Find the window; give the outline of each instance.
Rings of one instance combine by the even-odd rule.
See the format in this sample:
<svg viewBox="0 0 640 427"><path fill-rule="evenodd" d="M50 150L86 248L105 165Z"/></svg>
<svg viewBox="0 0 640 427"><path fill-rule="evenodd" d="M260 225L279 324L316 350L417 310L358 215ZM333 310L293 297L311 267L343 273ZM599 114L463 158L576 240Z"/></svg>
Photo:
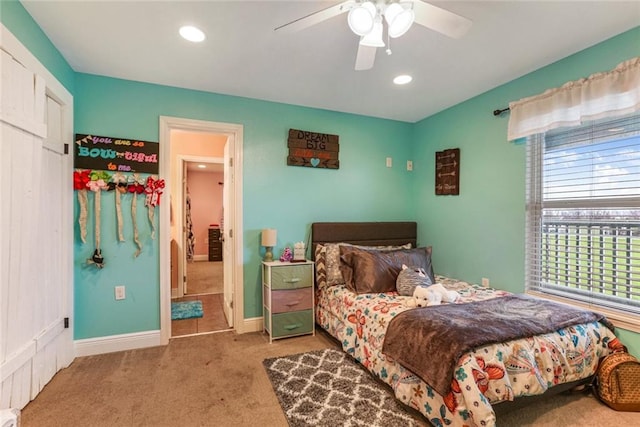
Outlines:
<svg viewBox="0 0 640 427"><path fill-rule="evenodd" d="M570 128L557 129L529 137L527 141L527 228L526 289L555 298L564 298L606 313L617 313L637 321L640 315L640 113L620 118L603 120Z"/></svg>

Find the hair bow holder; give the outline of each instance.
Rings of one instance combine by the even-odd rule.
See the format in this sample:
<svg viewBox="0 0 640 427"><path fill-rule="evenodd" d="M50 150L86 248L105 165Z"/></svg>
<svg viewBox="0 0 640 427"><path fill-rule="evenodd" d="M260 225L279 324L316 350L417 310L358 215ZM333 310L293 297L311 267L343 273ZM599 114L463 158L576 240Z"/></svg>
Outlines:
<svg viewBox="0 0 640 427"><path fill-rule="evenodd" d="M148 218L152 229L151 238L154 239L155 237L155 228L154 217L155 207L159 205L160 201L160 197L162 193L165 186L164 180L158 180L157 177L149 176L147 179L145 190L146 195L145 204L148 210Z"/></svg>
<svg viewBox="0 0 640 427"><path fill-rule="evenodd" d="M155 207L160 204L160 197L165 187L165 181L151 175L147 179L141 178L136 172L128 176L118 171L111 176L105 171L77 170L73 174L73 185L78 194L78 201L80 210L78 220L80 231L80 240L86 244L88 208L88 192L91 191L94 195L95 233L95 248L91 257L87 260L87 264L92 264L99 268L103 268L105 264L101 249L101 191L114 191L115 197L115 205L117 224L117 238L120 242L125 241L123 229L122 201L121 196L128 193L132 195L131 210L131 215L133 227L133 240L137 248L134 257L138 256L142 250L136 218L137 214L137 195L145 195L145 205L148 210L148 217L152 231L151 238L155 239L155 228L154 217Z"/></svg>
<svg viewBox="0 0 640 427"><path fill-rule="evenodd" d="M123 230L123 218L121 206L121 194L126 193L127 191L127 177L120 172L116 172L111 179L111 181L109 184L109 190L115 190L115 206L116 212L117 226L118 240L121 242L125 241Z"/></svg>
<svg viewBox="0 0 640 427"><path fill-rule="evenodd" d="M106 171L91 171L89 175L90 179L85 186L94 193L94 209L95 219L94 223L95 227L95 249L92 257L86 260L88 264L93 264L99 268L104 268L104 258L102 255L100 247L101 232L100 228L101 204L101 192L108 189L108 183L110 176Z"/></svg>
<svg viewBox="0 0 640 427"><path fill-rule="evenodd" d="M73 176L73 183L74 189L78 192L77 196L80 210L78 221L80 230L80 238L83 243L86 243L88 207L88 198L87 189L90 178L91 170L75 170Z"/></svg>
<svg viewBox="0 0 640 427"><path fill-rule="evenodd" d="M133 196L131 207L131 211L133 226L133 239L138 248L134 254L134 258L140 255L142 249L142 245L139 239L139 235L136 218L137 214L137 195L145 193L144 180L140 178L137 172L128 178L128 185L127 189Z"/></svg>

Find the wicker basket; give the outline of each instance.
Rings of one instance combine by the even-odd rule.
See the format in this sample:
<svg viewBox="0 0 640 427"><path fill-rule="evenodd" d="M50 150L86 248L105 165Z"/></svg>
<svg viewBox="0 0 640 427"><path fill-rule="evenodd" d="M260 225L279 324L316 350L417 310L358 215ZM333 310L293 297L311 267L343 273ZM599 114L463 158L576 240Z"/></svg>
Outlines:
<svg viewBox="0 0 640 427"><path fill-rule="evenodd" d="M597 394L602 401L612 408L619 411L627 411L640 412L640 361L633 356L625 352L616 352L604 358L601 362L596 375L596 386Z"/></svg>

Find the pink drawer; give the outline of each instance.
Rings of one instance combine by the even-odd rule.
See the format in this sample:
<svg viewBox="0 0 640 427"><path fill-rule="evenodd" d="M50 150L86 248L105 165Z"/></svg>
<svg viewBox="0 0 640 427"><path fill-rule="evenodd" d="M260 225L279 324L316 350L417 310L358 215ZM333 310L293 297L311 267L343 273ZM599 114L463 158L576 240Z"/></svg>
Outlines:
<svg viewBox="0 0 640 427"><path fill-rule="evenodd" d="M279 313L311 309L313 300L312 287L308 287L304 288L287 290L276 290L272 291L272 313Z"/></svg>

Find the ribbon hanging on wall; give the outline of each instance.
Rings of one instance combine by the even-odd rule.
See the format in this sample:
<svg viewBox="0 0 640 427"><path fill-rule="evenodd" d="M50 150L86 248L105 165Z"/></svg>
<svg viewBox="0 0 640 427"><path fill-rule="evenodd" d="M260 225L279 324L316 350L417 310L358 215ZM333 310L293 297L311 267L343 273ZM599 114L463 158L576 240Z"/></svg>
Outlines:
<svg viewBox="0 0 640 427"><path fill-rule="evenodd" d="M131 211L133 226L133 239L136 244L138 248L134 254L134 257L138 257L142 250L142 245L139 239L139 235L136 218L137 214L137 195L145 193L144 181L138 176L140 175L136 173L129 177L128 182L128 192L132 194L132 198Z"/></svg>
<svg viewBox="0 0 640 427"><path fill-rule="evenodd" d="M117 230L118 240L122 242L125 241L123 230L123 219L121 207L121 194L126 193L127 189L127 177L120 172L116 172L111 179L111 181L109 184L109 190L115 190L115 202L117 225Z"/></svg>
<svg viewBox="0 0 640 427"><path fill-rule="evenodd" d="M88 212L87 206L88 202L87 186L90 180L90 170L78 170L74 171L73 180L74 190L78 191L78 200L80 211L78 220L80 231L80 238L83 243L86 243L87 228L86 228Z"/></svg>
<svg viewBox="0 0 640 427"><path fill-rule="evenodd" d="M160 196L162 193L165 185L164 180L158 180L157 177L149 176L147 179L145 190L146 195L145 204L148 210L148 218L152 229L151 238L154 239L155 237L155 227L154 218L155 206L159 205L160 201Z"/></svg>
<svg viewBox="0 0 640 427"><path fill-rule="evenodd" d="M91 180L87 183L87 187L94 193L95 237L95 249L91 258L87 259L87 264L93 264L99 268L104 268L104 258L102 255L100 246L101 232L100 228L101 224L101 192L108 189L108 182L110 178L109 174L103 171L91 171L90 176Z"/></svg>

